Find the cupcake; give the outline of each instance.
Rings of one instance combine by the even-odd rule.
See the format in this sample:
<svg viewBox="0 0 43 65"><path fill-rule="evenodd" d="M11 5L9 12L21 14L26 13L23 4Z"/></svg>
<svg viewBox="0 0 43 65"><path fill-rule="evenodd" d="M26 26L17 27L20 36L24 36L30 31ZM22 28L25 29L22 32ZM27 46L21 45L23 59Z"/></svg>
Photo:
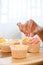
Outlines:
<svg viewBox="0 0 43 65"><path fill-rule="evenodd" d="M13 40L9 40L9 43L16 45L20 44L20 41L17 39L11 39Z"/></svg>
<svg viewBox="0 0 43 65"><path fill-rule="evenodd" d="M10 49L10 44L7 40L6 42L0 43L0 46L1 52L11 52Z"/></svg>
<svg viewBox="0 0 43 65"><path fill-rule="evenodd" d="M22 43L29 46L28 48L28 52L39 52L40 46L40 42L38 38L28 38L26 41L22 41Z"/></svg>
<svg viewBox="0 0 43 65"><path fill-rule="evenodd" d="M0 37L2 38L0 38L0 43L6 42L5 38Z"/></svg>
<svg viewBox="0 0 43 65"><path fill-rule="evenodd" d="M32 39L30 37L26 37L22 39L22 43L24 44L28 44L26 43Z"/></svg>
<svg viewBox="0 0 43 65"><path fill-rule="evenodd" d="M26 45L12 45L11 47L10 45L12 57L15 58L25 58L27 54L27 50L28 46Z"/></svg>
<svg viewBox="0 0 43 65"><path fill-rule="evenodd" d="M1 52L11 52L10 49L10 45L9 41L4 38L0 38L0 46Z"/></svg>

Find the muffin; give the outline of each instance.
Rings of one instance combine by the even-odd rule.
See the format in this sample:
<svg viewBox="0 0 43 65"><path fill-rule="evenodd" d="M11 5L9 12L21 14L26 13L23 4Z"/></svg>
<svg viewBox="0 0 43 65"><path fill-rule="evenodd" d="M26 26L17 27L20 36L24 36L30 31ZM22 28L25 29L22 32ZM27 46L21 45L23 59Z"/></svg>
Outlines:
<svg viewBox="0 0 43 65"><path fill-rule="evenodd" d="M0 38L0 43L6 42L5 38L0 37L2 38Z"/></svg>
<svg viewBox="0 0 43 65"><path fill-rule="evenodd" d="M4 38L0 38L0 46L1 52L11 52L10 49L10 45L9 41Z"/></svg>
<svg viewBox="0 0 43 65"><path fill-rule="evenodd" d="M0 48L2 52L11 52L10 47L10 46L9 42L2 42L4 43L0 43Z"/></svg>
<svg viewBox="0 0 43 65"><path fill-rule="evenodd" d="M25 41L24 39L22 42L24 44L29 46L27 51L30 52L39 52L40 48L40 42L38 38L29 38Z"/></svg>
<svg viewBox="0 0 43 65"><path fill-rule="evenodd" d="M28 46L26 45L13 45L11 46L10 46L13 59L14 58L25 58L27 54L27 50Z"/></svg>
<svg viewBox="0 0 43 65"><path fill-rule="evenodd" d="M22 39L22 43L24 44L28 44L26 43L32 39L30 37L26 37Z"/></svg>
<svg viewBox="0 0 43 65"><path fill-rule="evenodd" d="M13 40L9 40L9 43L16 45L20 44L20 41L17 39L11 39Z"/></svg>

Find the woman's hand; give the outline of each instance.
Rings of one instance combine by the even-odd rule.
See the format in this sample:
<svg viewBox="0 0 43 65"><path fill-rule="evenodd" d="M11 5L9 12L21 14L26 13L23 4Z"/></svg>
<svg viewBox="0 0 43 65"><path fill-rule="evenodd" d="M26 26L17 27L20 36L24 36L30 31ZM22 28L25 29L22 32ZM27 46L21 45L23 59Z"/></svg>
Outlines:
<svg viewBox="0 0 43 65"><path fill-rule="evenodd" d="M37 34L38 30L40 27L36 24L34 20L30 19L30 20L25 23L26 24L18 23L17 24L18 26L21 32L22 32L27 36L35 36L33 35Z"/></svg>

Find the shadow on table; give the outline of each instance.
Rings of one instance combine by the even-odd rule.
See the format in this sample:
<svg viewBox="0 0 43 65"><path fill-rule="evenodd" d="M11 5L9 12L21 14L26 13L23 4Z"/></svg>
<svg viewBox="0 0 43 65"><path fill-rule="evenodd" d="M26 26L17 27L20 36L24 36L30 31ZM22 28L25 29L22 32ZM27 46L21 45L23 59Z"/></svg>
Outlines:
<svg viewBox="0 0 43 65"><path fill-rule="evenodd" d="M2 52L1 55L1 57L7 57L11 56L11 53L9 52Z"/></svg>

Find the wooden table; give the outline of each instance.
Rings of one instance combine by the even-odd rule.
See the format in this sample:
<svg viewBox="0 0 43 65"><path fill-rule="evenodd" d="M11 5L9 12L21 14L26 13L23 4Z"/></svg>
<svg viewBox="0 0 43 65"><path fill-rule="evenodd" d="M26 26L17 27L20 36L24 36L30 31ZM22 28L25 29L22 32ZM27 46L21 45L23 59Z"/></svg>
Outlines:
<svg viewBox="0 0 43 65"><path fill-rule="evenodd" d="M42 65L43 65L43 49L41 52L37 53L27 53L27 57L23 59L16 59L12 58L11 53L2 53L2 57L0 59L0 65L7 65L5 64L10 65L28 65L26 64L30 65L34 64L35 65L37 63L39 63L41 65L40 63L42 63Z"/></svg>

